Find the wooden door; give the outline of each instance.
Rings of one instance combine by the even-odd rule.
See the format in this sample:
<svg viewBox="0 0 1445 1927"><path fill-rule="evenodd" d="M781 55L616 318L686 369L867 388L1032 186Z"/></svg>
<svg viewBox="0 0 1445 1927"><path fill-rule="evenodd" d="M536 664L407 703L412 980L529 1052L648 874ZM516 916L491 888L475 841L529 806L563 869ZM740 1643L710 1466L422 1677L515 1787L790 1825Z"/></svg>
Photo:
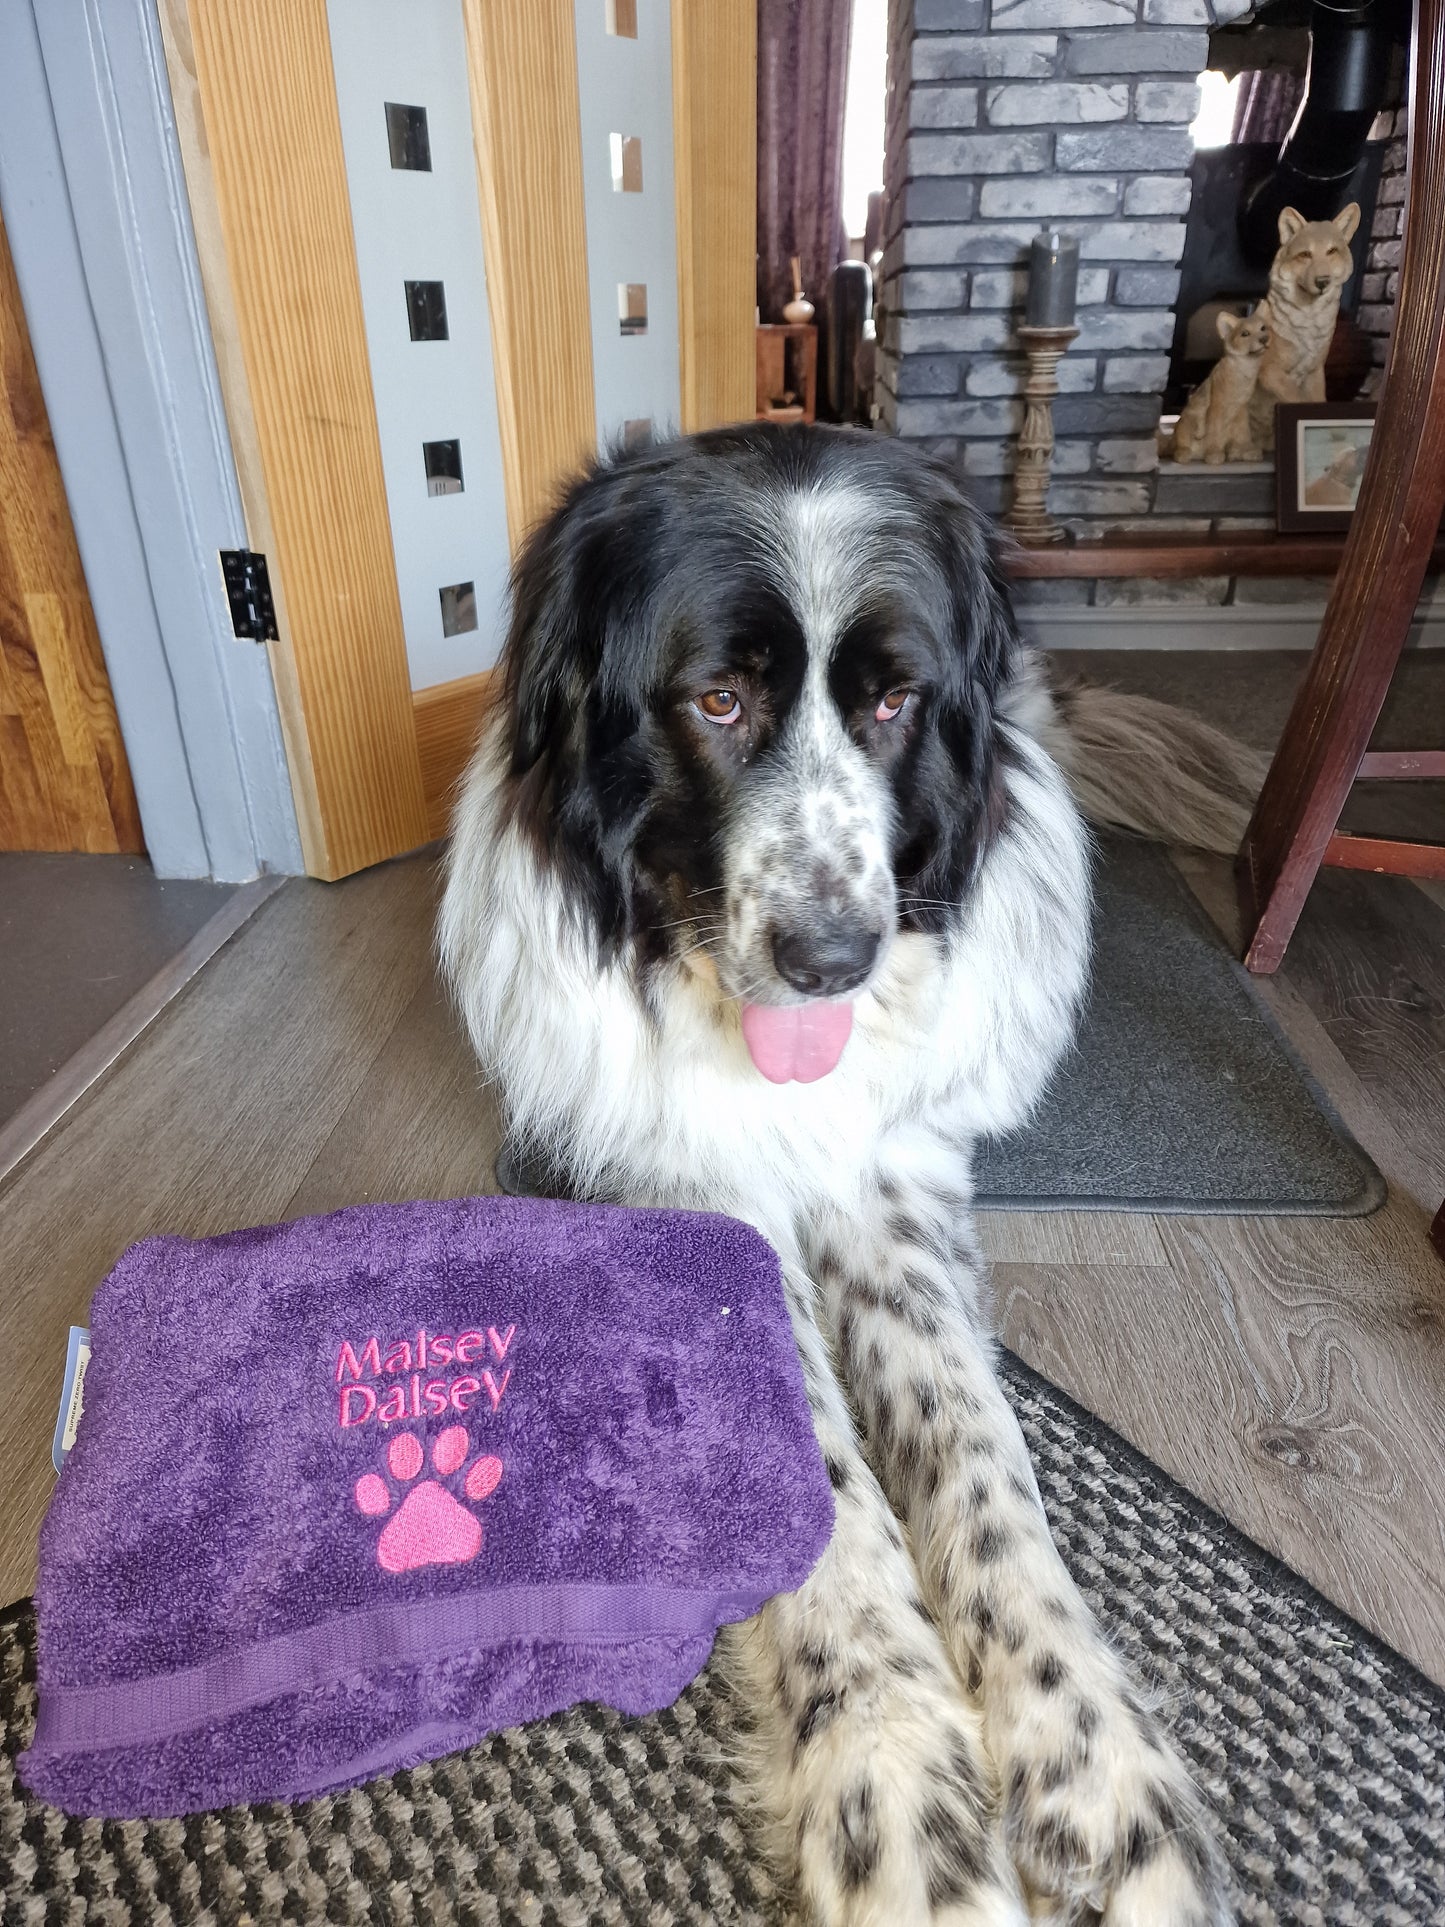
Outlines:
<svg viewBox="0 0 1445 1927"><path fill-rule="evenodd" d="M0 218L0 850L141 852L144 846L136 801L43 399L3 222Z"/></svg>
<svg viewBox="0 0 1445 1927"><path fill-rule="evenodd" d="M186 172L252 545L269 557L279 633L272 655L308 870L334 878L422 843L444 830L452 788L474 737L487 673L413 691L410 684L324 0L159 0ZM574 0L461 0L508 530L513 548L596 444ZM683 428L751 417L755 167L755 30L753 0L670 0Z"/></svg>

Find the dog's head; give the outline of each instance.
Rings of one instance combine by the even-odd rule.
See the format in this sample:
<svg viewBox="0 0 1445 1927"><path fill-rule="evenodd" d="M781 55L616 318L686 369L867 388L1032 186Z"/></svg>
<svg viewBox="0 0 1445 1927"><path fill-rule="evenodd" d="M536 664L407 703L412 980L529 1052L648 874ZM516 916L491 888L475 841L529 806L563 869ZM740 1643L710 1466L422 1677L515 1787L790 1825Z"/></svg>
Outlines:
<svg viewBox="0 0 1445 1927"><path fill-rule="evenodd" d="M612 459L581 480L528 543L518 564L504 675L511 817L532 839L602 952L628 955L642 972L668 959L688 962L743 1004L744 1032L765 1075L828 1059L849 998L872 979L899 928L939 932L962 904L997 805L994 701L1014 632L981 521L946 470L890 439L846 431L755 426L717 432Z"/></svg>
<svg viewBox="0 0 1445 1927"><path fill-rule="evenodd" d="M1307 221L1294 207L1281 210L1278 225L1281 246L1271 272L1271 279L1280 278L1295 297L1308 303L1333 294L1353 275L1353 264L1349 243L1358 226L1361 209L1353 201L1330 221Z"/></svg>

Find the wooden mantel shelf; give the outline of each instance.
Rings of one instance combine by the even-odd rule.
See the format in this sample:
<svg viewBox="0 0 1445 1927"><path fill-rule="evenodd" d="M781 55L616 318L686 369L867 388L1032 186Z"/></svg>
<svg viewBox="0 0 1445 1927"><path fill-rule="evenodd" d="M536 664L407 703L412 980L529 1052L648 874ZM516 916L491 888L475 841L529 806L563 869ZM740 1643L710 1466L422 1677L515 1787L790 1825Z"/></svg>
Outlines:
<svg viewBox="0 0 1445 1927"><path fill-rule="evenodd" d="M1047 548L1007 548L1003 558L1005 573L1012 579L1125 577L1171 579L1210 576L1333 576L1343 553L1345 536L1280 535L1267 531L1245 531L1217 537L1182 538L1168 534L1129 533L1061 543ZM1429 573L1445 573L1445 546L1438 542L1430 560Z"/></svg>

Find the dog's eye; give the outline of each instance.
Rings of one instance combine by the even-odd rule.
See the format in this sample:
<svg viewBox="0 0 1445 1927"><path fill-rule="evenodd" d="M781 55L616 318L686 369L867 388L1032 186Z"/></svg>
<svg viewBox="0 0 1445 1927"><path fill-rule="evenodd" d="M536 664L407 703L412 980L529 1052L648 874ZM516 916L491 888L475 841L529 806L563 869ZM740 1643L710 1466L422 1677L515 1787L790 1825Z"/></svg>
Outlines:
<svg viewBox="0 0 1445 1927"><path fill-rule="evenodd" d="M731 725L741 719L742 705L736 692L731 689L723 688L708 691L696 699L695 707L710 722L722 725Z"/></svg>
<svg viewBox="0 0 1445 1927"><path fill-rule="evenodd" d="M888 722L897 717L904 707L911 692L907 687L899 686L885 692L881 698L875 711L875 719L880 722Z"/></svg>

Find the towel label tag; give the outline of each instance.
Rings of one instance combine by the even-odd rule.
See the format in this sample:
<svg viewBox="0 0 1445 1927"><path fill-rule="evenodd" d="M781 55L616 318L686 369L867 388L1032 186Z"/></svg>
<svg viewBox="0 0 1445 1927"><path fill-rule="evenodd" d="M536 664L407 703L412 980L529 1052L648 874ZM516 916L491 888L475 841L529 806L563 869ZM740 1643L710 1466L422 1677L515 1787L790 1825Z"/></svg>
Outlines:
<svg viewBox="0 0 1445 1927"><path fill-rule="evenodd" d="M74 1442L83 1407L84 1380L90 1356L90 1334L87 1328L70 1327L65 1373L53 1443L52 1454L55 1471L59 1473Z"/></svg>

